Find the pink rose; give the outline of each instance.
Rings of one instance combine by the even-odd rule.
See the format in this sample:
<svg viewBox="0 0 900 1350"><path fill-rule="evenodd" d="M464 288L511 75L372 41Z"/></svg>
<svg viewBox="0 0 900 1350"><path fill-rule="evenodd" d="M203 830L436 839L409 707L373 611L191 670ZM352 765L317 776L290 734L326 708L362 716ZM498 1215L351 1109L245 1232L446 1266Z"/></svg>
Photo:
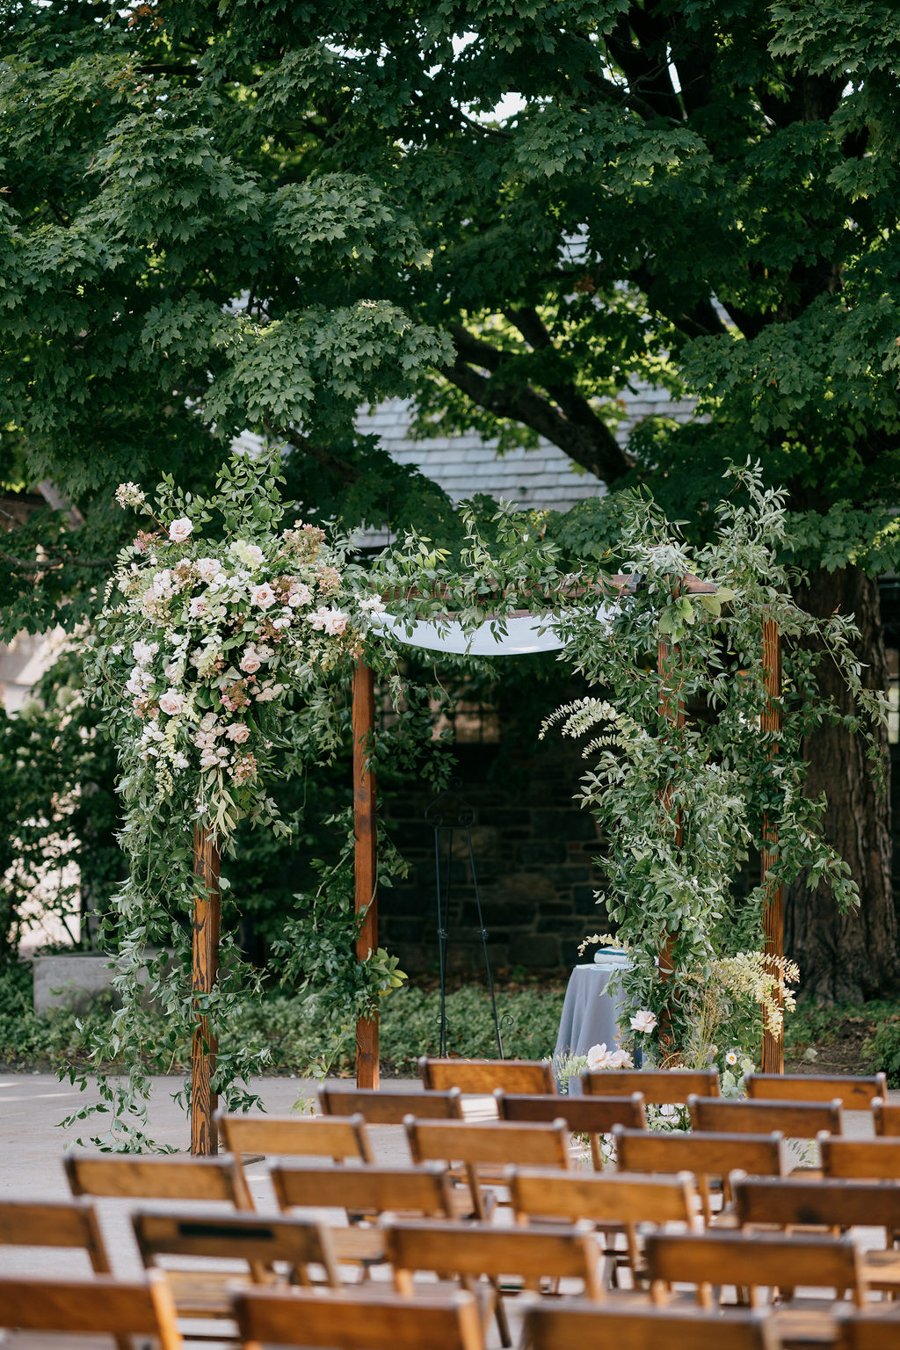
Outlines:
<svg viewBox="0 0 900 1350"><path fill-rule="evenodd" d="M237 744L244 744L249 739L250 733L249 728L244 723L232 723L226 730L225 734L228 739Z"/></svg>
<svg viewBox="0 0 900 1350"><path fill-rule="evenodd" d="M247 674L254 674L260 669L262 662L257 652L253 648L249 648L244 654L240 662L240 669Z"/></svg>
<svg viewBox="0 0 900 1350"><path fill-rule="evenodd" d="M193 531L193 526L191 521L186 516L175 520L170 524L168 532L170 540L176 543L182 543L186 541Z"/></svg>
<svg viewBox="0 0 900 1350"><path fill-rule="evenodd" d="M177 715L182 711L185 701L184 696L174 689L169 689L160 697L159 704L161 710L171 716Z"/></svg>
<svg viewBox="0 0 900 1350"><path fill-rule="evenodd" d="M277 598L271 586L267 583L255 588L251 591L251 602L262 609L268 609L277 603Z"/></svg>
<svg viewBox="0 0 900 1350"><path fill-rule="evenodd" d="M649 1010L644 1009L638 1011L630 1020L630 1028L636 1032L643 1034L649 1034L656 1028L657 1020L653 1012Z"/></svg>

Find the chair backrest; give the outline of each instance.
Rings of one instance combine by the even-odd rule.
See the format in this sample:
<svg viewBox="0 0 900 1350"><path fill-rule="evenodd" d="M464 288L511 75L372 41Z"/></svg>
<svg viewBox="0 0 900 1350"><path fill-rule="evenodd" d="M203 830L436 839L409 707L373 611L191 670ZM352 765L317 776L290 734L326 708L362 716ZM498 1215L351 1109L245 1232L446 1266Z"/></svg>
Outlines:
<svg viewBox="0 0 900 1350"><path fill-rule="evenodd" d="M624 1226L629 1263L634 1277L642 1270L642 1245L638 1231L638 1225L676 1223L691 1229L699 1224L700 1203L692 1176L687 1173L667 1178L611 1174L572 1173L562 1177L545 1169L509 1168L507 1175L511 1203L518 1222L548 1218L565 1222L587 1220L598 1226L613 1224Z"/></svg>
<svg viewBox="0 0 900 1350"><path fill-rule="evenodd" d="M72 1194L128 1198L218 1201L227 1203L238 1209L253 1209L252 1199L242 1173L234 1158L182 1158L104 1154L73 1150L64 1156L64 1166Z"/></svg>
<svg viewBox="0 0 900 1350"><path fill-rule="evenodd" d="M869 1110L875 1098L886 1096L887 1085L885 1075L881 1073L868 1077L844 1075L786 1075L757 1073L748 1075L743 1079L747 1094L751 1099L783 1100L813 1102L831 1102L839 1099L844 1110Z"/></svg>
<svg viewBox="0 0 900 1350"><path fill-rule="evenodd" d="M688 1102L692 1128L701 1132L747 1133L758 1134L780 1131L785 1137L811 1140L822 1132L841 1134L841 1110L839 1101L825 1102L806 1102L704 1098L691 1096Z"/></svg>
<svg viewBox="0 0 900 1350"><path fill-rule="evenodd" d="M459 1293L446 1300L422 1295L411 1301L399 1295L369 1295L354 1289L345 1299L300 1289L285 1291L261 1289L240 1291L233 1296L234 1314L244 1343L296 1345L311 1348L326 1347L330 1350L423 1350L483 1350L483 1338L475 1301L471 1294Z"/></svg>
<svg viewBox="0 0 900 1350"><path fill-rule="evenodd" d="M498 1088L514 1093L554 1093L558 1090L551 1061L441 1059L422 1057L418 1065L421 1079L426 1090L448 1090L455 1087L465 1094L491 1093Z"/></svg>
<svg viewBox="0 0 900 1350"><path fill-rule="evenodd" d="M432 1119L463 1119L461 1094L458 1088L452 1088L447 1091L419 1091L388 1089L361 1089L350 1087L335 1087L321 1086L318 1093L319 1108L323 1117L361 1115L368 1124L400 1124L407 1115Z"/></svg>
<svg viewBox="0 0 900 1350"><path fill-rule="evenodd" d="M419 1166L393 1167L338 1168L320 1163L288 1163L271 1166L269 1175L281 1210L335 1208L355 1212L378 1213L394 1211L448 1218L452 1211L451 1191L445 1163L428 1162Z"/></svg>
<svg viewBox="0 0 900 1350"><path fill-rule="evenodd" d="M891 1180L900 1180L900 1138L850 1139L824 1135L819 1138L819 1149L823 1173L828 1177Z"/></svg>
<svg viewBox="0 0 900 1350"><path fill-rule="evenodd" d="M571 1278L582 1280L586 1296L596 1300L603 1297L602 1255L589 1224L570 1226L549 1225L538 1229L508 1228L468 1223L402 1222L386 1221L385 1226L385 1253L393 1270L396 1291L410 1296L414 1293L413 1274L419 1271L440 1272L462 1278L516 1276L533 1283L543 1279Z"/></svg>
<svg viewBox="0 0 900 1350"><path fill-rule="evenodd" d="M491 1164L497 1166L511 1163L567 1169L569 1165L568 1131L562 1119L552 1123L525 1124L501 1122L474 1124L452 1121L442 1122L420 1121L410 1117L404 1122L411 1156L414 1162L441 1161L463 1163L468 1181L474 1213L479 1218L486 1218L485 1199L479 1177L479 1169Z"/></svg>
<svg viewBox="0 0 900 1350"><path fill-rule="evenodd" d="M859 1181L814 1177L792 1177L781 1179L735 1176L733 1180L736 1217L741 1226L776 1225L784 1227L821 1225L837 1229L857 1226L882 1227L892 1231L900 1226L900 1188L873 1179Z"/></svg>
<svg viewBox="0 0 900 1350"><path fill-rule="evenodd" d="M309 1267L320 1266L330 1287L339 1287L340 1279L327 1230L320 1222L310 1219L274 1218L245 1214L211 1217L197 1215L138 1211L131 1216L140 1255L146 1268L156 1266L160 1257L196 1257L204 1260L245 1261L250 1268L252 1278L261 1278L263 1268L277 1261L289 1263L296 1281L302 1285L311 1283Z"/></svg>
<svg viewBox="0 0 900 1350"><path fill-rule="evenodd" d="M701 1070L673 1069L669 1070L602 1070L585 1072L580 1077L583 1094L591 1096L620 1096L641 1092L647 1105L684 1105L691 1094L706 1097L719 1097L719 1077L717 1069Z"/></svg>
<svg viewBox="0 0 900 1350"><path fill-rule="evenodd" d="M679 1350L779 1350L780 1342L771 1319L758 1311L725 1311L713 1315L692 1310L688 1313L660 1308L623 1310L567 1300L563 1307L540 1302L525 1312L520 1350L581 1350L593 1346L615 1346L617 1350L659 1350L668 1345L677 1346Z"/></svg>
<svg viewBox="0 0 900 1350"><path fill-rule="evenodd" d="M619 1171L644 1174L690 1172L695 1176L706 1223L712 1218L712 1182L722 1181L725 1199L729 1198L728 1176L737 1169L752 1175L784 1176L789 1168L782 1134L777 1132L761 1136L717 1133L700 1134L691 1132L649 1132L616 1128L613 1133L616 1153L616 1164Z"/></svg>
<svg viewBox="0 0 900 1350"><path fill-rule="evenodd" d="M131 1335L151 1336L159 1340L162 1350L181 1350L182 1340L177 1328L174 1302L164 1276L158 1272L149 1272L146 1282L123 1282L106 1275L80 1281L36 1278L0 1279L0 1327L47 1333L107 1334L119 1338Z"/></svg>
<svg viewBox="0 0 900 1350"><path fill-rule="evenodd" d="M549 1169L510 1167L507 1173L512 1207L518 1219L549 1218L568 1222L584 1219L597 1223L655 1223L680 1222L690 1227L696 1225L699 1208L693 1177L685 1172L665 1178L616 1174L571 1173L561 1176Z"/></svg>
<svg viewBox="0 0 900 1350"><path fill-rule="evenodd" d="M611 1133L615 1126L627 1126L640 1130L646 1130L646 1115L642 1096L638 1092L624 1097L592 1097L540 1094L509 1094L497 1089L494 1094L500 1120L519 1122L545 1122L563 1118L570 1132L589 1135L594 1168L599 1171L603 1165L599 1136Z"/></svg>
<svg viewBox="0 0 900 1350"><path fill-rule="evenodd" d="M832 1350L895 1350L900 1343L900 1307L895 1303L865 1309L857 1312L842 1311L837 1314L835 1320L835 1338Z"/></svg>
<svg viewBox="0 0 900 1350"><path fill-rule="evenodd" d="M900 1103L889 1103L881 1098L875 1098L872 1103L872 1110L874 1126L876 1135L882 1137L900 1137Z"/></svg>
<svg viewBox="0 0 900 1350"><path fill-rule="evenodd" d="M856 1305L861 1305L864 1295L860 1251L850 1239L819 1236L752 1235L719 1231L688 1235L649 1234L645 1241L645 1261L653 1299L664 1302L673 1283L695 1285L700 1306L712 1307L712 1289L732 1286L750 1289L750 1306L759 1304L759 1290L802 1287L830 1288L840 1295L849 1290Z"/></svg>
<svg viewBox="0 0 900 1350"><path fill-rule="evenodd" d="M263 1153L268 1155L320 1157L342 1162L349 1159L369 1164L375 1161L363 1117L358 1114L346 1118L324 1117L280 1117L257 1114L221 1115L217 1117L221 1137L227 1149L238 1158L243 1154Z"/></svg>
<svg viewBox="0 0 900 1350"><path fill-rule="evenodd" d="M82 1198L66 1201L38 1201L8 1200L0 1201L0 1246L65 1248L84 1250L92 1268L96 1273L110 1273L111 1267L96 1212L91 1201Z"/></svg>

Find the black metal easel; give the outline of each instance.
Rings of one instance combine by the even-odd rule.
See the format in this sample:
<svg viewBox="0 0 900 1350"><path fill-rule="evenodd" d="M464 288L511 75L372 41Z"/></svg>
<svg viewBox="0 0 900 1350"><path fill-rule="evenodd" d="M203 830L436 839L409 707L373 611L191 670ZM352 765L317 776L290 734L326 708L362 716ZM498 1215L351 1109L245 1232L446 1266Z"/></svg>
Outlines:
<svg viewBox="0 0 900 1350"><path fill-rule="evenodd" d="M447 791L439 795L426 811L424 819L434 827L435 876L440 992L440 1020L439 1055L444 1058L447 1054L446 982L450 921L451 874L454 834L460 831L463 835L468 859L485 965L487 985L491 1006L499 1059L504 1058L488 944L488 933L484 923L472 839L472 828L477 820L477 812L460 800L458 790L460 783L455 779ZM442 857L445 838L446 842L446 857Z"/></svg>

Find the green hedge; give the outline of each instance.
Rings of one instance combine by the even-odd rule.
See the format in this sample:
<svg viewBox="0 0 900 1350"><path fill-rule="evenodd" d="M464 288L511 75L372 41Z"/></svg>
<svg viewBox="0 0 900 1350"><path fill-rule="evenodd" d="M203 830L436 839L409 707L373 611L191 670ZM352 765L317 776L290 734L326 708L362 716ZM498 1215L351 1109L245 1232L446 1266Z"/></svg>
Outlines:
<svg viewBox="0 0 900 1350"><path fill-rule="evenodd" d="M64 1010L38 1017L33 1011L30 967L13 965L0 975L0 1068L7 1070L52 1070L85 1063L94 1027L109 1018L109 1001L100 998L81 1018ZM223 1040L223 1049L232 1038L269 1051L269 1074L306 1074L312 1071L351 1072L354 1052L354 1028L338 1035L321 1014L315 997L293 998L272 995L258 1008L248 1009ZM438 1053L439 1027L439 995L413 987L396 991L383 1001L380 1038L382 1071L389 1075L414 1076L417 1058ZM527 987L498 993L497 1000L505 1057L544 1058L553 1052L563 998L562 991ZM468 985L447 995L448 1040L451 1053L468 1057L495 1056L496 1048L489 999L483 988ZM189 1064L190 1048L186 1043L170 1068L178 1073Z"/></svg>

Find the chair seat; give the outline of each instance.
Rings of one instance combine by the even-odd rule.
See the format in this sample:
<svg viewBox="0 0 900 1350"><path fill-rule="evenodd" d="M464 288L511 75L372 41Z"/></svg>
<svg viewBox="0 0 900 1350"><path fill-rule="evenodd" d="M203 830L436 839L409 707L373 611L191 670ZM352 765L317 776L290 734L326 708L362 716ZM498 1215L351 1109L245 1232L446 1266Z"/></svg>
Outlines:
<svg viewBox="0 0 900 1350"><path fill-rule="evenodd" d="M835 1337L834 1308L839 1305L823 1303L819 1306L804 1308L788 1305L777 1306L771 1314L779 1346L784 1350L805 1350L805 1347L833 1346Z"/></svg>

